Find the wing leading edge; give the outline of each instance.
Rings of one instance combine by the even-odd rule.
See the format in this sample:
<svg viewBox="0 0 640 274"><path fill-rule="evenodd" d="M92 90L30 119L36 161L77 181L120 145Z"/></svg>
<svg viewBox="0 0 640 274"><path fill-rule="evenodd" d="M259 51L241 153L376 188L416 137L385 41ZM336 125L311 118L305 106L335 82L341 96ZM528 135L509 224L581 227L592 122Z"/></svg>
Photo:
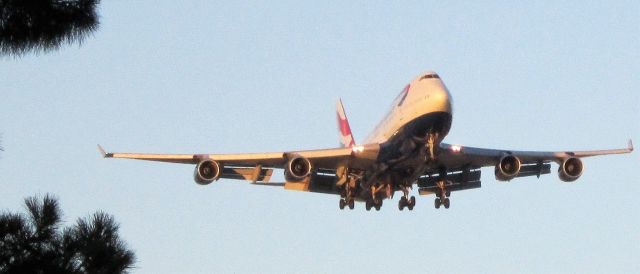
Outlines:
<svg viewBox="0 0 640 274"><path fill-rule="evenodd" d="M116 153L106 152L102 147L98 145L98 149L104 158L115 158L141 160L172 163L191 164L196 164L205 159L216 161L222 164L226 167L253 167L260 166L264 168L281 168L286 164L288 160L295 156L303 157L309 160L315 168L327 170L334 170L342 166L347 165L350 167L363 168L369 165L376 160L379 150L379 145L373 143L372 145L338 148L281 152L257 153L221 154L164 154L142 153Z"/></svg>

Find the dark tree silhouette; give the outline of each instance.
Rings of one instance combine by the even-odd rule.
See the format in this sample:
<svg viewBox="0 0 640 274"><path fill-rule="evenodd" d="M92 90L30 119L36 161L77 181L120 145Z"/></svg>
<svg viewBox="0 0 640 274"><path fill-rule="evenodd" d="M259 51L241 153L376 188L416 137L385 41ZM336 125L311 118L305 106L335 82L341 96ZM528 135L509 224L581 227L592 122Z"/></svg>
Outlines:
<svg viewBox="0 0 640 274"><path fill-rule="evenodd" d="M79 219L74 226L60 229L61 213L57 200L48 194L41 200L35 197L24 199L29 214L4 213L0 215L0 273L123 273L132 268L135 258L134 254L118 236L118 225L111 216L105 213L98 212L87 219Z"/></svg>
<svg viewBox="0 0 640 274"><path fill-rule="evenodd" d="M7 54L20 55L30 50L39 51L47 51L59 48L63 44L76 42L81 43L85 36L97 29L99 22L96 10L100 0L0 0L0 54Z"/></svg>

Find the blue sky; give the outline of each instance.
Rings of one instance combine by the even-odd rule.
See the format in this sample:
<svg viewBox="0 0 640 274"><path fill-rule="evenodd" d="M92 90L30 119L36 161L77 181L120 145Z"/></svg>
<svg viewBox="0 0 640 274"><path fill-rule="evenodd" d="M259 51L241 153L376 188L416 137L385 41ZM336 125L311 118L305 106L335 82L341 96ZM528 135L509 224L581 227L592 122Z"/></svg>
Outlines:
<svg viewBox="0 0 640 274"><path fill-rule="evenodd" d="M581 150L625 147L629 137L639 144L640 92L640 5L635 1L552 1L521 4L508 1L487 3L439 1L408 1L398 5L381 1L328 1L314 5L295 1L214 3L210 1L102 1L100 29L80 46L72 44L52 53L0 58L1 109L0 130L5 151L0 153L0 209L20 210L24 196L49 193L59 196L68 224L99 209L112 213L121 224L121 234L138 255L137 273L270 273L385 272L540 272L625 273L640 272L640 190L637 154L585 159L585 175L575 183L562 183L554 172L539 179L518 179L507 183L494 181L492 169L483 169L483 188L454 193L450 210L434 210L432 196L418 197L414 212L398 212L395 201L387 201L381 212L367 212L360 203L353 211L338 211L338 197L252 186L244 182L223 180L204 187L192 182L193 166L120 160L102 160L94 146L99 143L113 151L203 153L274 151L335 147L338 143L334 110L336 98L342 97L356 139L363 139L387 110L391 101L410 79L427 70L437 70L454 97L454 121L446 142L494 148L538 150Z"/></svg>

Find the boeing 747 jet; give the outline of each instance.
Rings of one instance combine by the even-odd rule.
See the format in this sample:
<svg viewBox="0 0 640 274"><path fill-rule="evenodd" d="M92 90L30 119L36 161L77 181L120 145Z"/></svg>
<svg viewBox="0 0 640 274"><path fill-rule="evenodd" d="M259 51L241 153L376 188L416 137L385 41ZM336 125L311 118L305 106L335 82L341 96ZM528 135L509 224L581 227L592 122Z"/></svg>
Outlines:
<svg viewBox="0 0 640 274"><path fill-rule="evenodd" d="M353 209L356 201L365 203L366 210L380 209L385 199L391 199L397 191L401 193L398 205L399 210L413 210L416 203L415 197L409 194L415 186L420 195L435 195L435 208L450 208L450 196L452 192L481 187L481 167L494 167L496 180L508 181L518 177L537 176L550 173L552 161L558 165L559 180L570 182L577 180L584 173L582 158L601 155L630 153L633 149L631 141L625 149L585 151L566 151L550 152L491 149L452 145L443 142L451 127L453 114L451 95L439 76L433 72L426 72L407 84L394 101L388 114L360 144L355 143L341 100L337 104L337 120L341 143L340 147L326 149L261 153L219 154L157 154L135 153L108 153L99 147L104 158L123 158L195 165L194 180L204 186L220 179L235 179L246 180L256 185L283 187L285 189L339 195L339 207ZM278 183L269 181L275 169L284 169L284 182Z"/></svg>

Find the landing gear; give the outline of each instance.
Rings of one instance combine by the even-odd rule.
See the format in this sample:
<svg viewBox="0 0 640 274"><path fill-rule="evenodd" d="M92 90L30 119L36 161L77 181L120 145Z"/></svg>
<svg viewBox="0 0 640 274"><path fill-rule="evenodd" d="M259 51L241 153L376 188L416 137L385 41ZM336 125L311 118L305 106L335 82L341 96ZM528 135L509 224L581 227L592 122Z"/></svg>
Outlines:
<svg viewBox="0 0 640 274"><path fill-rule="evenodd" d="M450 206L450 199L448 198L436 198L434 204L436 209L439 209L441 205L445 205L444 206L447 210Z"/></svg>
<svg viewBox="0 0 640 274"><path fill-rule="evenodd" d="M367 200L365 206L366 210L369 211L372 209L370 208L375 208L377 212L378 211L379 211L383 203L383 201L381 200Z"/></svg>
<svg viewBox="0 0 640 274"><path fill-rule="evenodd" d="M383 203L383 202L380 198L380 200L374 202L374 206L377 212L378 211L379 211Z"/></svg>
<svg viewBox="0 0 640 274"><path fill-rule="evenodd" d="M366 203L365 207L368 212L369 210L370 212L371 208L375 208L377 212L378 211L379 211L383 203L382 200L372 201L374 200L367 200Z"/></svg>
<svg viewBox="0 0 640 274"><path fill-rule="evenodd" d="M437 187L438 185L439 190L436 194L437 198L435 200L435 209L439 209L442 204L447 210L450 206L450 199L448 198L451 194L450 190L446 188L446 182L447 182L444 178L446 178L446 169L445 171L444 169L440 171L440 178L443 178L443 179L437 182Z"/></svg>
<svg viewBox="0 0 640 274"><path fill-rule="evenodd" d="M415 197L413 196L409 199L403 196L400 200L398 205L399 209L399 210L403 210L406 206L409 210L413 210L413 209L415 205Z"/></svg>
<svg viewBox="0 0 640 274"><path fill-rule="evenodd" d="M405 187L401 190L403 191L403 195L400 200L398 204L398 206L399 210L403 210L406 206L409 210L413 210L413 209L415 205L415 197L413 196L412 195L409 199L408 192L409 194L408 189L409 188Z"/></svg>
<svg viewBox="0 0 640 274"><path fill-rule="evenodd" d="M354 184L356 183L352 181L352 182L346 183L344 184L343 191L341 194L341 198L339 204L340 210L344 209L344 207L348 206L350 210L354 209L354 186L352 186L352 183Z"/></svg>
<svg viewBox="0 0 640 274"><path fill-rule="evenodd" d="M341 198L339 202L339 207L342 211L345 207L347 207L352 210L354 207L355 203L353 198Z"/></svg>
<svg viewBox="0 0 640 274"><path fill-rule="evenodd" d="M427 150L428 156L428 157L427 161L431 162L436 160L436 142L438 138L438 133L434 131L430 131L427 135L427 139L425 145Z"/></svg>

